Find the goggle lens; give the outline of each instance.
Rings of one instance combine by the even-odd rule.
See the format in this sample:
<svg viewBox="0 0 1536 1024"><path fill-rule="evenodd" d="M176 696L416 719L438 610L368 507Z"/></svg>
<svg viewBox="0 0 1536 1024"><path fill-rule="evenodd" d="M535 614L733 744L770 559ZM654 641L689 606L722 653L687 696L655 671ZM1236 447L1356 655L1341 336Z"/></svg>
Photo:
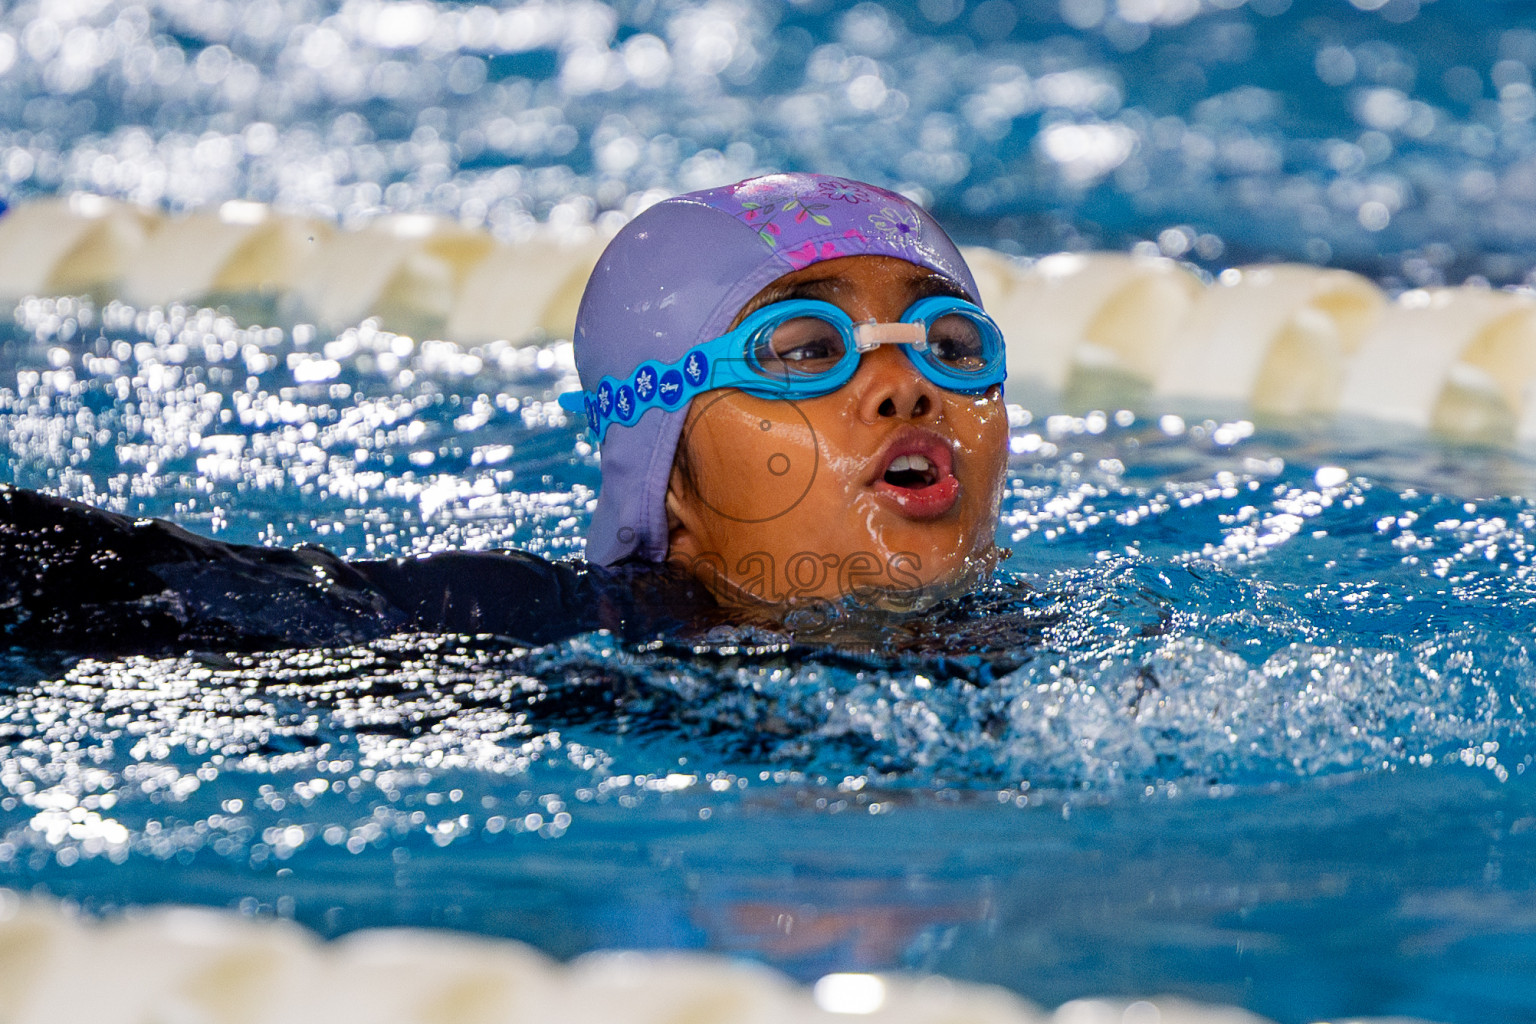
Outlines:
<svg viewBox="0 0 1536 1024"><path fill-rule="evenodd" d="M938 318L928 325L927 338L928 352L931 358L955 372L962 374L978 374L988 369L995 357L995 345L990 345L988 339L992 332L990 323L984 325L975 318L963 312L953 312Z"/></svg>
<svg viewBox="0 0 1536 1024"><path fill-rule="evenodd" d="M846 340L838 325L820 317L802 316L782 321L776 325L766 325L757 338L752 357L756 368L767 377L777 380L814 378L829 373L838 367L846 356Z"/></svg>

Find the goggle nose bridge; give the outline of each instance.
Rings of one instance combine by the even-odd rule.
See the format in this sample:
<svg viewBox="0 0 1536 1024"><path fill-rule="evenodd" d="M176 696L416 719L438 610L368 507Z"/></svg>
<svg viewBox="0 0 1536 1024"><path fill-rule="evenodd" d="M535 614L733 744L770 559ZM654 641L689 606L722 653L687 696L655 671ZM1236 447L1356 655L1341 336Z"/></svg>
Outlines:
<svg viewBox="0 0 1536 1024"><path fill-rule="evenodd" d="M926 351L928 347L926 326L918 322L904 322L880 323L871 319L853 324L853 333L856 351L863 354L885 344L906 344L918 351Z"/></svg>

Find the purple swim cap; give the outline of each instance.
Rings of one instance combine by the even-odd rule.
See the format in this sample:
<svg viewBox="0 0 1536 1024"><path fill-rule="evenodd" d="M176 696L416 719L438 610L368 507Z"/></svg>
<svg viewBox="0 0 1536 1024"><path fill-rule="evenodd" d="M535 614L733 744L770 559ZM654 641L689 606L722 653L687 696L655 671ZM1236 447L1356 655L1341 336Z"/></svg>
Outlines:
<svg viewBox="0 0 1536 1024"><path fill-rule="evenodd" d="M744 305L768 284L786 274L821 261L853 255L892 256L932 270L960 286L974 300L978 298L974 279L955 245L927 212L898 194L840 177L790 172L754 178L733 185L672 197L646 209L618 233L598 261L581 300L574 335L576 361L584 387L593 390L605 375L624 380L644 362L675 363L695 344L723 335ZM602 444L600 493L587 537L586 559L605 566L631 558L662 562L669 547L665 496L688 405L672 410L650 408L632 426L612 425Z"/></svg>

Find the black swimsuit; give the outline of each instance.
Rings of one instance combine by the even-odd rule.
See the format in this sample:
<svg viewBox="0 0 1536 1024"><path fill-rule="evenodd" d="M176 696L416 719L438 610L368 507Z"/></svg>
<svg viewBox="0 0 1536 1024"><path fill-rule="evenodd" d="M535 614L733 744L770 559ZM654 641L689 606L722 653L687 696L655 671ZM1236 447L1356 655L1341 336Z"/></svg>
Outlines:
<svg viewBox="0 0 1536 1024"><path fill-rule="evenodd" d="M417 558L348 561L317 547L286 549L225 543L201 537L160 519L133 519L67 500L0 484L0 633L11 645L88 653L170 652L203 649L238 650L348 645L406 631L496 635L526 644L543 644L601 628L631 640L709 618L716 605L697 585L664 566L597 567L583 562L551 562L524 552L450 552Z"/></svg>
<svg viewBox="0 0 1536 1024"><path fill-rule="evenodd" d="M822 603L804 606L781 620L722 608L698 583L668 566L640 562L606 568L579 561L550 562L526 552L449 552L414 558L348 561L318 547L276 548L218 542L157 519L135 519L63 499L0 484L0 646L107 656L348 646L410 632L490 637L497 643L545 645L604 628L628 644L661 641L687 658L714 644L715 627L728 626L716 646L729 657L757 648L885 665L915 659L933 670L985 680L1020 663L1051 631L1069 621L1069 594L1038 591L1023 581L994 580L977 591L917 613L895 614Z"/></svg>

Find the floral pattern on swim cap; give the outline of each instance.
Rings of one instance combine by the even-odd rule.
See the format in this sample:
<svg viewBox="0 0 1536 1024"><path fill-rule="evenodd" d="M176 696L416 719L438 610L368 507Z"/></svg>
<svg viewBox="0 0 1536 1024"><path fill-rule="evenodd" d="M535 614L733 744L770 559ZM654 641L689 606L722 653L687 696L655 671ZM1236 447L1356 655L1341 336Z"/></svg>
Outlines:
<svg viewBox="0 0 1536 1024"><path fill-rule="evenodd" d="M865 183L821 175L779 173L696 194L692 198L731 215L755 231L759 240L793 270L844 255L881 253L909 260L921 256L921 211L903 196Z"/></svg>

